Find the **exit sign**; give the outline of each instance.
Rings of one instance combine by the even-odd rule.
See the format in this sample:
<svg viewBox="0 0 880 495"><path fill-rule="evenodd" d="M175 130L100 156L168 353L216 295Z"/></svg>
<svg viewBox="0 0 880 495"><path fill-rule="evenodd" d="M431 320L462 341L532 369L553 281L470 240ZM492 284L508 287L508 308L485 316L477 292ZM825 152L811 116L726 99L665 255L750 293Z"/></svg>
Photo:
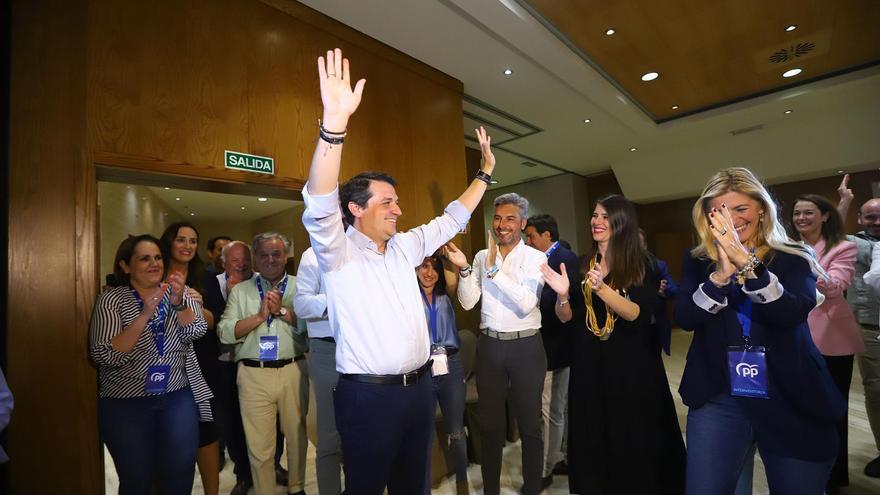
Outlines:
<svg viewBox="0 0 880 495"><path fill-rule="evenodd" d="M273 158L225 150L225 168L259 173L271 175L274 175L275 169Z"/></svg>

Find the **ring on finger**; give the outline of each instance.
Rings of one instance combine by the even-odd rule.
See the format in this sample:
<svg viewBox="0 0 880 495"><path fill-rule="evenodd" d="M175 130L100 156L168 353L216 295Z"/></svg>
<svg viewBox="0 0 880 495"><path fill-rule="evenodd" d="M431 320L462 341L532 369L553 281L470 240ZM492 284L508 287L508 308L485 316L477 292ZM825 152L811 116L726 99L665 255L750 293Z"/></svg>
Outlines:
<svg viewBox="0 0 880 495"><path fill-rule="evenodd" d="M719 231L722 236L726 235L727 231L727 229L725 228L723 228Z"/></svg>

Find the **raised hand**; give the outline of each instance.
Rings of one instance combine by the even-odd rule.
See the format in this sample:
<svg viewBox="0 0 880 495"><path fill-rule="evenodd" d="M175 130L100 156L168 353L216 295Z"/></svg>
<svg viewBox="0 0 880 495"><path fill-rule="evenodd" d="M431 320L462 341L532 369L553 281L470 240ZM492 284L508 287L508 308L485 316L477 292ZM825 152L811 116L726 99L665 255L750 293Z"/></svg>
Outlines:
<svg viewBox="0 0 880 495"><path fill-rule="evenodd" d="M200 305L204 305L203 297L198 291L189 287L185 287L185 294L192 300L197 301Z"/></svg>
<svg viewBox="0 0 880 495"><path fill-rule="evenodd" d="M326 60L322 57L318 57L318 68L321 96L324 109L323 120L326 129L333 132L344 132L348 119L356 110L360 103L366 79L359 79L352 91L348 59L343 58L341 49L338 49L327 51Z"/></svg>
<svg viewBox="0 0 880 495"><path fill-rule="evenodd" d="M566 268L564 263L560 264L560 274L553 270L546 262L540 266L540 270L543 276L545 283L549 286L560 296L564 298L568 297L570 283L567 275Z"/></svg>
<svg viewBox="0 0 880 495"><path fill-rule="evenodd" d="M714 208L709 213L710 230L715 238L719 252L724 251L727 257L736 267L740 268L748 262L749 256L749 252L741 242L736 231L732 217L726 205L722 205L720 209Z"/></svg>
<svg viewBox="0 0 880 495"><path fill-rule="evenodd" d="M173 305L180 305L183 301L185 282L184 278L179 272L174 272L170 274L167 280L171 290L170 296L170 300Z"/></svg>
<svg viewBox="0 0 880 495"><path fill-rule="evenodd" d="M491 174L494 169L496 162L493 152L491 150L491 137L488 135L483 126L480 126L475 132L481 149L483 161L482 170L486 173Z"/></svg>
<svg viewBox="0 0 880 495"><path fill-rule="evenodd" d="M488 252L486 260L486 269L490 268L495 265L497 253L497 245L494 236L493 232L491 230L487 230L488 236L487 242L488 244Z"/></svg>
<svg viewBox="0 0 880 495"><path fill-rule="evenodd" d="M270 314L276 314L280 311L281 305L281 297L280 293L277 289L273 289L267 293L265 298Z"/></svg>
<svg viewBox="0 0 880 495"><path fill-rule="evenodd" d="M604 280L605 274L601 266L597 264L586 275L586 281L589 285L593 291L597 292L606 286L604 284Z"/></svg>
<svg viewBox="0 0 880 495"><path fill-rule="evenodd" d="M169 287L168 284L161 284L160 286L154 289L149 293L148 293L144 299L144 304L143 313L147 315L151 316L155 313L156 309L161 302L165 294Z"/></svg>
<svg viewBox="0 0 880 495"><path fill-rule="evenodd" d="M853 200L854 196L852 189L848 188L848 183L850 178L849 174L844 174L841 183L837 189L840 199L843 201L851 202Z"/></svg>
<svg viewBox="0 0 880 495"><path fill-rule="evenodd" d="M451 241L444 246L445 256L447 259L459 268L462 269L466 268L468 265L467 256L466 258L465 254Z"/></svg>

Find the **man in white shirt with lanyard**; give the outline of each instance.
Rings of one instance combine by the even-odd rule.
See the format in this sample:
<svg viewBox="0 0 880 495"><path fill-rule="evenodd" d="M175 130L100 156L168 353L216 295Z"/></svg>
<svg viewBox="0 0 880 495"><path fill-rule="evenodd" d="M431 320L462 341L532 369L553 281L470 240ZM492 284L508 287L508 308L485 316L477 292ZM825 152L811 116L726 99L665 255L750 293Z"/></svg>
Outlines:
<svg viewBox="0 0 880 495"><path fill-rule="evenodd" d="M432 390L429 334L414 268L463 229L485 192L495 161L489 149L489 138L481 128L477 133L485 160L482 169L459 199L448 205L443 215L406 233L397 233L396 222L402 213L391 176L379 173L361 173L338 188L342 146L349 118L359 105L366 80L359 80L352 91L348 62L337 49L318 59L319 79L324 112L319 138L303 195L306 207L303 217L325 283L329 318L336 342L336 364L340 375L334 398L336 418L345 459L344 467L347 495L381 495L387 485L390 494L417 495L429 494L430 453L435 411ZM342 214L352 223L347 232L343 230Z"/></svg>
<svg viewBox="0 0 880 495"><path fill-rule="evenodd" d="M514 192L498 196L494 202L493 230L497 240L489 233L489 248L476 253L472 268L460 255L451 260L461 269L457 295L464 309L472 309L482 297L478 361L476 367L480 429L482 441L481 468L485 495L497 495L500 490L502 451L506 436L505 408L509 390L522 442L523 495L537 495L541 490L543 459L543 447L541 415L542 397L547 361L540 331L541 325L540 298L544 283L540 268L548 260L544 253L526 245L520 236L527 222L528 200Z"/></svg>

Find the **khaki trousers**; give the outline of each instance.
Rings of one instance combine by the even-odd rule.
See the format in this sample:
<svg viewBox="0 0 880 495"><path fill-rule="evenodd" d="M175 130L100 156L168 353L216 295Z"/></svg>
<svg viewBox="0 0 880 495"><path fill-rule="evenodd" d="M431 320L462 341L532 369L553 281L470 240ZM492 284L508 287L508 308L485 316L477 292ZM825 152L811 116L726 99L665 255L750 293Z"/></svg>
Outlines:
<svg viewBox="0 0 880 495"><path fill-rule="evenodd" d="M239 362L237 381L240 405L255 493L259 495L274 495L276 491L274 460L276 437L276 415L280 416L280 425L286 441L289 476L287 493L294 493L304 489L307 441L306 427L309 387L305 360L301 360L280 368L263 368L247 367Z"/></svg>

